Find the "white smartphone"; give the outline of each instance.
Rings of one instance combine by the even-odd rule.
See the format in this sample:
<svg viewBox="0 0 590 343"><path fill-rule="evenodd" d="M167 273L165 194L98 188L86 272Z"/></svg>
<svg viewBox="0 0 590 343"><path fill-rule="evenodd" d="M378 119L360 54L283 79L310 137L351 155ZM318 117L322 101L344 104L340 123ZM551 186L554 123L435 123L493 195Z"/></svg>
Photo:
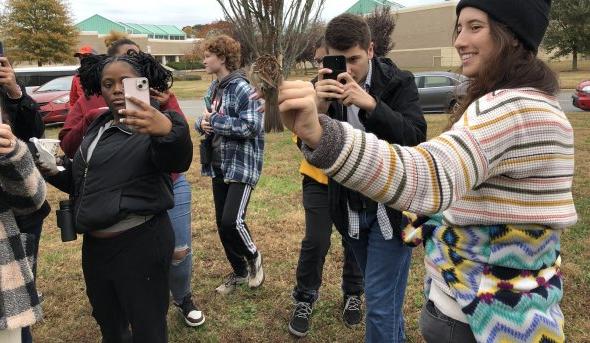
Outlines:
<svg viewBox="0 0 590 343"><path fill-rule="evenodd" d="M139 106L130 101L127 97L132 96L150 105L150 96L149 83L147 78L143 77L138 77L136 78L127 78L123 80L123 84L125 96L126 97L125 102L126 109L137 110L142 110ZM136 131L136 127L130 125L126 125L130 131Z"/></svg>
<svg viewBox="0 0 590 343"><path fill-rule="evenodd" d="M123 80L124 91L126 98L126 109L138 110L142 109L127 99L128 96L132 96L150 105L150 92L148 79L144 77L138 77L136 78L127 78Z"/></svg>

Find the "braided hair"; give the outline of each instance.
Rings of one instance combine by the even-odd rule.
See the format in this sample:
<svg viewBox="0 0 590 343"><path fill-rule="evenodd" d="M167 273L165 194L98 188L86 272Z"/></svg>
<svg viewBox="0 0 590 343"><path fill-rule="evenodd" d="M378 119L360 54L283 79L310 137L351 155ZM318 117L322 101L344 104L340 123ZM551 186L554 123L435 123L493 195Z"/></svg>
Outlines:
<svg viewBox="0 0 590 343"><path fill-rule="evenodd" d="M129 51L127 54L119 56L97 55L91 55L82 59L80 68L78 70L82 87L87 96L97 95L101 95L101 81L104 68L108 65L115 62L124 62L130 65L139 75L148 79L150 87L162 92L166 91L172 87L173 81L172 73L161 65L152 55L141 52Z"/></svg>

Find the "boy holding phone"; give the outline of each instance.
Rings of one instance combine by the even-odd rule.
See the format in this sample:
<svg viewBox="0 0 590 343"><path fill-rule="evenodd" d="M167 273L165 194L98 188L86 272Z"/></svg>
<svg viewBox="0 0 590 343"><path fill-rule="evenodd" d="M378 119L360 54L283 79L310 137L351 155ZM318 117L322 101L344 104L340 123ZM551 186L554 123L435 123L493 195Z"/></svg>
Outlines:
<svg viewBox="0 0 590 343"><path fill-rule="evenodd" d="M327 78L333 71L327 68L319 70L318 81L315 85L318 111L338 120L347 122L354 127L374 134L379 138L394 144L413 146L423 142L426 137L426 123L418 102L418 94L412 73L400 70L389 58L375 57L369 27L362 17L350 14L342 14L328 22L325 35L329 56L342 56L338 58L326 57L324 67L343 58L346 62L346 70L337 75L335 79ZM367 313L366 318L366 342L405 342L402 308L411 256L411 249L403 245L400 236L401 213L369 199L330 180L328 186L331 216L335 225L352 249L363 274Z"/></svg>
<svg viewBox="0 0 590 343"><path fill-rule="evenodd" d="M316 301L319 299L325 261L331 244L332 222L330 216L328 194L328 177L319 169L313 166L303 159L300 165L299 171L303 177L302 182L302 201L305 212L305 235L302 241L295 275L296 283L292 293L294 308L288 327L290 333L298 337L305 337L311 329L311 318ZM353 327L361 323L362 319L361 303L361 296L363 292L363 282L361 272L350 247L342 237L341 241L343 248L342 279L341 285L343 296L342 315L341 319L346 327ZM336 79L337 75L346 71L346 64L343 56L332 56L325 58L328 52L323 36L315 45L314 61L319 69L326 67L332 70L332 78ZM318 78L314 78L311 82L316 83ZM328 64L324 65L325 60Z"/></svg>

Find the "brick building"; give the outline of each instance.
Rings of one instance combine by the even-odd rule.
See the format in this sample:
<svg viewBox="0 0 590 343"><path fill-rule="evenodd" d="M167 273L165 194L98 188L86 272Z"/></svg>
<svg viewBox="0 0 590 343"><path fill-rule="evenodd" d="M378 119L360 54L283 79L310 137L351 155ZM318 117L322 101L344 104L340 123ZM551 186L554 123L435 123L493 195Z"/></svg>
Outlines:
<svg viewBox="0 0 590 343"><path fill-rule="evenodd" d="M90 45L99 53L106 53L106 47L104 43L104 38L112 31L123 32L127 33L129 38L139 44L140 48L144 51L150 53L158 59L164 64L171 61L178 61L180 57L192 50L198 39L187 38L186 33L177 27L172 25L161 25L129 23L117 22L99 15L94 15L76 24L80 31L79 38L79 46L86 45Z"/></svg>

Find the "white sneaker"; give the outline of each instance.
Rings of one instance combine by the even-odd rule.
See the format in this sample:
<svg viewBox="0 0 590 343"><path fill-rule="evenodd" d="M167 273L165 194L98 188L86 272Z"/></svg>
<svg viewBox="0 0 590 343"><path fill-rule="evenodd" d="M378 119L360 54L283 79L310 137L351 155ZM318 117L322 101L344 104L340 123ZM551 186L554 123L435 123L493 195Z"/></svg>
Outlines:
<svg viewBox="0 0 590 343"><path fill-rule="evenodd" d="M226 295L232 293L236 288L239 285L245 284L248 280L248 276L242 277L237 276L236 274L232 272L227 277L223 284L222 284L215 289L217 293L219 293L223 295Z"/></svg>
<svg viewBox="0 0 590 343"><path fill-rule="evenodd" d="M256 288L260 286L264 281L264 272L262 266L262 257L260 252L258 252L257 257L251 260L248 260L249 272L249 277L248 284L250 288Z"/></svg>
<svg viewBox="0 0 590 343"><path fill-rule="evenodd" d="M185 322L188 326L195 327L202 325L205 321L205 317L202 311L199 310L193 301L190 294L184 298L182 303L178 304L174 302L173 303L182 315Z"/></svg>

